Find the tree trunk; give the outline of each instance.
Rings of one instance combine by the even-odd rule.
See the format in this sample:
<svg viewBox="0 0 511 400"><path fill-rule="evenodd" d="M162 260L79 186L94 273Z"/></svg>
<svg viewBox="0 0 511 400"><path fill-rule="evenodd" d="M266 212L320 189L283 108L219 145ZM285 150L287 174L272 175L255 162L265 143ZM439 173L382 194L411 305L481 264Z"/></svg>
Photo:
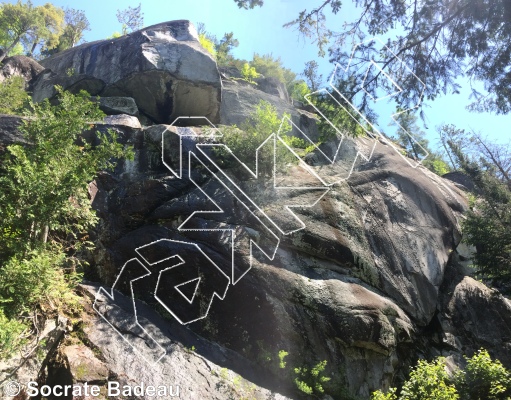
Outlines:
<svg viewBox="0 0 511 400"><path fill-rule="evenodd" d="M45 224L42 231L41 240L43 243L47 243L48 236L49 232L49 226L46 224Z"/></svg>
<svg viewBox="0 0 511 400"><path fill-rule="evenodd" d="M20 40L20 36L18 36L13 42L12 44L5 49L3 53L0 54L0 63L6 58L13 49L19 42Z"/></svg>
<svg viewBox="0 0 511 400"><path fill-rule="evenodd" d="M37 37L34 41L30 51L28 55L29 57L33 57L33 54L38 44L38 39Z"/></svg>

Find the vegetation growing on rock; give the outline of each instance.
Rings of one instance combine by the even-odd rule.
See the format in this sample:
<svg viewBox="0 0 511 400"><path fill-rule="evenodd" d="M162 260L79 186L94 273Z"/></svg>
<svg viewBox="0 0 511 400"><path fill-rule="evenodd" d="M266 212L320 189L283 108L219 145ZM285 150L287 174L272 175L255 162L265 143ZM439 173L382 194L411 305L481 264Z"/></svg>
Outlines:
<svg viewBox="0 0 511 400"><path fill-rule="evenodd" d="M511 394L511 373L497 360L493 360L486 350L480 350L471 357L465 357L467 364L465 368L457 371L453 374L449 375L446 369L445 359L440 357L431 362L420 360L415 368L411 371L409 379L405 381L401 389L391 388L385 394L381 391L374 392L370 400L454 400L458 399L469 400L507 400Z"/></svg>
<svg viewBox="0 0 511 400"><path fill-rule="evenodd" d="M20 128L28 145L15 144L7 147L0 169L0 231L2 246L0 253L1 272L0 279L0 304L3 326L0 330L5 332L21 316L32 318L40 309L53 310L76 305L72 289L78 280L77 268L81 263L80 252L91 245L88 239L88 231L98 221L88 198L88 183L92 181L99 170L114 168L117 159L130 155L117 140L117 135L112 131L107 134L97 134L98 144L94 145L79 137L83 132L92 128L104 115L84 91L76 96L59 89L59 104L54 106L47 100L37 104L30 103L30 110ZM0 345L2 357L14 350L12 337L4 336Z"/></svg>

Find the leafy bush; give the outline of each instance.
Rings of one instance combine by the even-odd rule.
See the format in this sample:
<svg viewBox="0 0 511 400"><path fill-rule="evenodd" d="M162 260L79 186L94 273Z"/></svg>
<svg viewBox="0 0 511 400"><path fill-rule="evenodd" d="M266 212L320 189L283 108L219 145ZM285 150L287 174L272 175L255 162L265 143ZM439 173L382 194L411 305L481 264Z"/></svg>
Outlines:
<svg viewBox="0 0 511 400"><path fill-rule="evenodd" d="M240 72L244 80L247 80L245 81L255 84L254 79L259 77L261 75L256 71L255 67L251 67L248 63L244 63L242 68Z"/></svg>
<svg viewBox="0 0 511 400"><path fill-rule="evenodd" d="M0 307L0 360L5 359L12 355L24 342L23 338L21 336L24 331L27 330L27 326L21 322L15 319L10 319L6 317L2 309Z"/></svg>
<svg viewBox="0 0 511 400"><path fill-rule="evenodd" d="M307 394L323 394L324 392L323 384L331 380L331 378L321 375L324 371L327 364L327 360L323 360L311 368L302 367L294 369L295 373L299 376L295 378L295 383L298 389L303 392Z"/></svg>
<svg viewBox="0 0 511 400"><path fill-rule="evenodd" d="M199 41L202 47L210 54L216 59L216 54L215 43L206 36L206 34L199 34Z"/></svg>
<svg viewBox="0 0 511 400"><path fill-rule="evenodd" d="M295 81L290 84L288 88L289 95L292 99L297 100L303 103L305 103L306 102L305 97L307 94L310 94L310 90L305 81L301 80L297 81Z"/></svg>
<svg viewBox="0 0 511 400"><path fill-rule="evenodd" d="M97 221L88 196L88 183L93 180L99 170L113 168L116 159L123 157L132 158L132 151L119 144L115 133L97 134L97 144L93 146L80 138L81 133L91 129L104 115L86 92L73 95L57 87L60 102L52 106L48 100L36 104L29 102L31 111L26 113L28 117L20 128L29 145L16 144L8 146L0 165L0 286L0 346L8 346L13 351L23 343L15 337L25 327L15 319L22 315L26 316L36 309L72 311L78 303L72 290L80 276L73 272L65 273L65 267L72 271L79 262L79 250L88 245L87 232Z"/></svg>
<svg viewBox="0 0 511 400"><path fill-rule="evenodd" d="M112 39L116 39L122 37L123 35L123 34L117 31L116 31L114 32L113 32L111 36L107 37L106 40Z"/></svg>
<svg viewBox="0 0 511 400"><path fill-rule="evenodd" d="M34 250L22 258L15 256L10 259L2 266L0 280L0 297L4 310L8 317L14 317L44 302L51 303L53 307L61 308L76 303L76 298L73 294L72 290L73 284L80 278L77 274L64 275L62 268L65 262L65 253L53 250Z"/></svg>
<svg viewBox="0 0 511 400"><path fill-rule="evenodd" d="M466 357L467 365L465 369L456 372L452 378L445 371L445 359L440 357L431 362L420 360L417 365L412 371L408 380L404 383L399 396L396 395L397 389L392 387L386 394L378 390L372 394L371 400L452 400L456 399L469 400L509 400L511 393L511 375L498 360L493 361L486 350L481 350L471 358Z"/></svg>
<svg viewBox="0 0 511 400"><path fill-rule="evenodd" d="M482 349L471 358L465 357L467 361L467 366L463 371L459 371L455 377L455 384L460 394L462 399L471 400L485 399L492 400L505 400L510 398L511 394L511 375L498 360L493 361L486 350Z"/></svg>
<svg viewBox="0 0 511 400"><path fill-rule="evenodd" d="M284 122L279 116L275 107L267 102L261 101L250 116L240 127L234 126L227 127L222 130L223 136L220 140L224 144L244 163L253 168L255 167L255 157L256 151L271 134L280 132L281 138L291 131L291 126L285 118ZM268 147L259 151L259 172L265 174L270 174L273 170L273 164L274 158L273 151L268 151ZM277 158L282 164L286 164L296 159L285 147L281 145L277 147ZM231 159L224 149L220 149L216 153L219 158L219 162L225 166L238 166L232 161L225 161ZM283 116L289 118L289 115L285 114ZM280 163L277 167L283 167Z"/></svg>
<svg viewBox="0 0 511 400"><path fill-rule="evenodd" d="M412 370L410 377L405 383L401 391L400 400L454 400L460 398L455 388L450 382L449 377L445 369L445 359L439 358L430 363L423 360L419 360L417 367Z"/></svg>
<svg viewBox="0 0 511 400"><path fill-rule="evenodd" d="M291 95L292 91L292 87L296 81L296 74L289 69L284 67L280 58L279 57L275 58L270 54L260 55L255 53L251 62L250 61L250 65L256 69L262 75L267 78L271 77L276 79L285 85L290 95Z"/></svg>
<svg viewBox="0 0 511 400"><path fill-rule="evenodd" d="M435 153L431 152L422 163L424 166L436 174L441 176L451 171L450 170L449 165L445 162L441 156Z"/></svg>
<svg viewBox="0 0 511 400"><path fill-rule="evenodd" d="M69 249L75 249L83 242L80 236L96 223L97 219L88 198L88 182L92 181L98 171L114 167L116 158L132 156L131 150L123 151L123 146L117 142L117 136L113 131L108 134L98 134L99 145L94 146L79 139L79 134L92 127L91 122L102 120L104 114L99 109L99 105L90 101L86 92L75 95L62 91L59 87L59 104L53 107L48 100L35 104L31 103L32 113L20 128L31 146L24 146L17 144L9 146L0 168L0 232L9 232L8 237L2 237L4 254L0 250L0 262L3 256L9 258L17 252L36 249L40 243L45 243L53 237Z"/></svg>
<svg viewBox="0 0 511 400"><path fill-rule="evenodd" d="M383 392L379 390L373 393L371 397L371 400L396 400L398 399L396 395L396 388L390 388L388 392L387 393L383 393Z"/></svg>
<svg viewBox="0 0 511 400"><path fill-rule="evenodd" d="M288 352L284 350L280 350L278 353L279 361L279 367L280 369L284 369L286 366L287 362L283 360L290 354Z"/></svg>
<svg viewBox="0 0 511 400"><path fill-rule="evenodd" d="M25 82L23 78L18 76L13 76L0 83L0 114L15 114L20 113L28 101L29 97L25 89Z"/></svg>

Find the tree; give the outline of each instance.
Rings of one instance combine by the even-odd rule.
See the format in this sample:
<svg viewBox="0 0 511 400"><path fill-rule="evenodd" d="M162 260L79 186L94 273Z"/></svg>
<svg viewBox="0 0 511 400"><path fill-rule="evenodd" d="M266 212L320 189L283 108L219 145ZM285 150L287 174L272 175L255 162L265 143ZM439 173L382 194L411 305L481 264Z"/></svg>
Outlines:
<svg viewBox="0 0 511 400"><path fill-rule="evenodd" d="M461 370L455 375L454 380L462 399L471 400L487 399L490 400L506 400L510 398L511 394L511 373L497 360L493 361L486 350L480 349L472 358L465 357L467 364L464 370Z"/></svg>
<svg viewBox="0 0 511 400"><path fill-rule="evenodd" d="M81 241L80 235L97 221L88 199L87 183L93 180L97 171L114 166L113 158L122 158L122 146L116 142L116 136L112 131L109 135L99 134L100 144L93 147L90 143L80 140L79 136L83 131L92 127L91 123L102 120L103 115L96 104L90 101L85 91L75 96L59 89L59 105L53 106L47 101L29 105L33 111L20 128L31 146L16 144L8 147L0 168L0 232L11 232L3 240L0 262L6 256L35 249L50 238L60 238L57 242L66 243L66 248L72 249L80 245Z"/></svg>
<svg viewBox="0 0 511 400"><path fill-rule="evenodd" d="M231 52L235 48L239 46L239 41L234 38L233 32L228 32L230 33L225 33L222 39L218 41L215 41L216 52L217 56L217 63L221 66L227 66L233 63L235 59Z"/></svg>
<svg viewBox="0 0 511 400"><path fill-rule="evenodd" d="M94 124L104 116L96 103L90 101L90 96L85 91L75 96L58 88L59 102L52 106L48 100L36 104L32 103L20 128L27 143L9 145L0 162L0 285L0 360L20 348L24 340L18 336L23 332L26 339L30 329L29 318L39 310L75 310L78 302L73 290L79 278L74 269L79 263L78 252L87 245L87 233L97 220L88 197L88 184L95 176L99 170L112 168L118 159L124 156L132 158L132 150L125 151L114 133L98 134L94 145L80 138L81 133L94 128Z"/></svg>
<svg viewBox="0 0 511 400"><path fill-rule="evenodd" d="M57 47L58 51L62 51L66 49L71 48L78 44L82 39L85 31L90 30L90 24L84 12L84 11L66 7L64 20L65 24L63 32L59 39L59 43Z"/></svg>
<svg viewBox="0 0 511 400"><path fill-rule="evenodd" d="M405 381L398 397L396 388L391 388L386 395L379 391L372 393L371 400L453 400L457 399L470 400L508 400L511 393L511 375L498 360L492 360L490 356L486 350L482 349L471 357L464 356L468 364L463 370L459 370L451 377L445 369L445 359L440 357L431 362L419 360L417 365L410 374L409 379Z"/></svg>
<svg viewBox="0 0 511 400"><path fill-rule="evenodd" d="M289 69L283 66L280 57L275 58L272 54L268 54L260 55L258 53L254 53L253 58L250 64L253 67L266 78L271 77L275 78L284 84L288 88L296 79L296 74Z"/></svg>
<svg viewBox="0 0 511 400"><path fill-rule="evenodd" d="M235 66L241 69L243 65L244 61L235 59L231 52L233 48L238 47L239 41L234 38L234 32L225 33L220 41L215 35L207 31L204 23L199 22L197 25L197 32L202 45L206 48L202 42L207 40L213 44L213 51L208 51L212 54L214 53L216 58L217 64L222 67Z"/></svg>
<svg viewBox="0 0 511 400"><path fill-rule="evenodd" d="M440 142L443 148L445 153L449 159L453 169L456 170L460 168L459 162L457 161L456 156L452 152L449 142L454 145L459 151L463 152L469 147L470 143L470 139L465 131L465 130L456 128L453 124L445 124L438 128L438 133L440 138Z"/></svg>
<svg viewBox="0 0 511 400"><path fill-rule="evenodd" d="M64 27L61 34L58 39L58 44L54 47L50 49L46 48L41 51L41 56L47 57L73 47L82 41L85 30L90 30L90 24L84 12L85 11L70 8L66 8L64 12Z"/></svg>
<svg viewBox="0 0 511 400"><path fill-rule="evenodd" d="M30 0L24 4L19 0L14 4L5 3L0 6L0 30L3 34L2 40L5 47L0 55L0 62L6 57L21 43L24 45L27 52L32 54L37 46L42 43L46 43L45 47L50 48L57 44L56 40L62 29L63 17L63 11L48 3L43 6L34 7Z"/></svg>
<svg viewBox="0 0 511 400"><path fill-rule="evenodd" d="M509 178L509 159L511 155L509 148L488 143L479 137L482 144L477 143L470 154L463 153L454 141L447 142L457 163L473 182L475 187L475 197L470 204L470 209L466 214L466 218L462 225L464 238L467 243L477 249L473 261L477 273L483 277L492 280L494 284L501 285L503 291L510 291L511 277L511 182Z"/></svg>
<svg viewBox="0 0 511 400"><path fill-rule="evenodd" d="M397 135L399 144L403 146L409 154L411 154L417 161L428 155L428 141L424 138L425 134L417 124L417 118L413 113L407 112L402 112L398 109L399 114L395 118L395 122L394 124L398 126Z"/></svg>
<svg viewBox="0 0 511 400"><path fill-rule="evenodd" d="M141 10L141 3L135 8L129 7L123 10L118 10L116 15L118 20L122 25L122 34L125 35L130 32L132 32L141 29L143 26L143 20L144 16Z"/></svg>
<svg viewBox="0 0 511 400"><path fill-rule="evenodd" d="M306 82L311 91L314 92L320 89L322 82L322 75L318 74L318 70L319 64L313 60L306 62L304 70L301 75L305 77Z"/></svg>
<svg viewBox="0 0 511 400"><path fill-rule="evenodd" d="M36 8L36 10L39 15L40 22L36 28L30 31L22 38L22 42L25 42L25 47L27 50L27 55L33 58L37 46L43 46L48 49L51 49L57 46L59 42L59 38L63 30L64 18L64 11L60 8L56 7L49 3Z"/></svg>
<svg viewBox="0 0 511 400"><path fill-rule="evenodd" d="M251 9L257 6L261 6L263 5L263 1L261 0L234 0L236 4L237 4L239 8L248 9L250 8Z"/></svg>
<svg viewBox="0 0 511 400"><path fill-rule="evenodd" d="M402 66L395 56L402 60L425 85L425 97L432 100L441 93L456 92L460 89L455 79L461 76L484 83L484 94L473 90L474 102L471 108L478 111L486 110L504 114L511 110L511 73L508 67L511 63L511 3L507 0L475 0L471 1L455 0L432 0L428 1L408 0L356 0L355 4L360 8L360 17L347 25L342 32L333 31L326 26L327 10L337 15L341 9L341 0L318 0L315 8L304 10L286 26L296 26L301 34L318 44L320 55L324 55L329 45L330 60L346 65L352 56L350 47L352 43L359 43L368 37L385 35L394 30L398 32L393 39L388 39L387 46L395 53L383 52L377 41L357 47L352 63L361 67L356 73L361 80L365 76L367 64L373 59L382 70L374 68L368 71L365 88L371 94L384 85L386 78L381 71L391 71L393 76L402 72ZM410 74L402 86L403 91L395 98L400 107L407 109L417 104L423 89L421 83ZM259 6L263 2L234 1L245 8Z"/></svg>

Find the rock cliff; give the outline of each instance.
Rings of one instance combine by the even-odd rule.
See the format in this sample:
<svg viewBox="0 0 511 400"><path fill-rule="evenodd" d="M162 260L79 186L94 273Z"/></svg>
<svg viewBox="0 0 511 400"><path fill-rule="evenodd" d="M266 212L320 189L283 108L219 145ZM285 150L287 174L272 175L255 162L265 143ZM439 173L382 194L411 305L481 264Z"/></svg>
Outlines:
<svg viewBox="0 0 511 400"><path fill-rule="evenodd" d="M103 110L111 115L97 128L118 130L121 140L134 146L136 160L121 162L113 173L101 173L89 188L91 200L102 221L91 235L97 248L90 256L91 266L81 290L88 311L77 335L81 343L57 346L67 329L65 323L48 325L44 360L27 362L15 374L56 382L103 382L110 380L180 385L181 399L300 398L291 368L313 366L326 359L325 375L331 378L324 398L368 398L372 391L398 383L418 358L446 355L454 367L462 362L462 356L483 347L511 367L511 302L467 275L459 225L467 206L466 195L457 185L420 167L414 168L383 139L344 139L338 161L328 168L322 163L293 165L278 177L280 184L266 176L218 170L214 153L206 149L210 133L203 125L241 123L261 98L290 114L296 135L300 130L313 139L317 137L316 116L291 104L281 86L261 85L264 91L220 74L214 60L199 45L194 27L187 21L174 21L150 27L118 39L87 43L40 62L46 69L30 80L34 100L54 97L54 83L70 90L86 89L101 98ZM17 140L17 117L0 117L0 147ZM212 297L211 304L201 303L210 297L198 290L201 279L219 287L227 281L226 290ZM349 169L355 165L350 177L329 187L320 183L322 176ZM194 301L197 305L196 314L208 316L184 326L178 320ZM19 359L1 366L3 380ZM178 254L189 268L167 263ZM374 145L369 162L356 156ZM213 274L200 269L203 262L217 266ZM152 273L133 285L142 267ZM278 353L287 352L285 369L280 366ZM194 283L195 291L185 293L184 285ZM97 295L100 285L107 289ZM175 294L180 286L181 300Z"/></svg>

